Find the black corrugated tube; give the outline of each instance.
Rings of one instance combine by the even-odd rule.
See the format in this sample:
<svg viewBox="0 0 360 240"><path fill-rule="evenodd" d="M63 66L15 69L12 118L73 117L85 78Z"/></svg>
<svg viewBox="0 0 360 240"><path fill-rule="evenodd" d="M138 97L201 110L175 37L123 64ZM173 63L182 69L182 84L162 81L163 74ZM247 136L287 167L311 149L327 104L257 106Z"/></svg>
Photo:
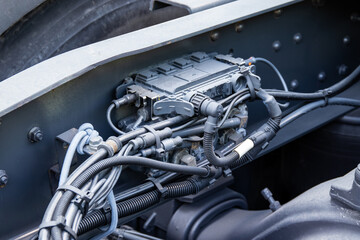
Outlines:
<svg viewBox="0 0 360 240"><path fill-rule="evenodd" d="M203 142L204 152L207 159L210 163L216 166L220 166L220 167L229 165L230 164L239 159L239 156L237 152L232 152L226 156L219 158L221 157L216 156L216 155L213 148L213 134L206 132L204 132L204 138Z"/></svg>
<svg viewBox="0 0 360 240"><path fill-rule="evenodd" d="M105 169L121 165L137 165L159 169L167 171L176 172L185 174L190 175L195 175L206 176L210 175L210 169L208 168L194 167L163 162L162 162L147 158L131 156L118 156L105 159L93 165L85 171L77 178L76 178L72 184L75 188L80 188L88 181L98 173ZM65 191L62 197L59 201L57 206L54 212L52 219L55 220L60 216L64 216L69 205L75 194L70 191ZM51 230L51 235L54 240L61 239L61 231L59 227L53 227Z"/></svg>
<svg viewBox="0 0 360 240"><path fill-rule="evenodd" d="M118 216L120 217L124 217L143 210L161 201L161 195L158 190L154 190L147 193L138 196L131 199L126 200L117 204ZM174 198L191 194L195 194L208 185L211 178L191 178L181 182L171 183L164 186L167 190L165 198ZM78 229L78 236L84 233L94 229L108 224L107 217L105 212L100 210L96 210L84 218L81 222Z"/></svg>

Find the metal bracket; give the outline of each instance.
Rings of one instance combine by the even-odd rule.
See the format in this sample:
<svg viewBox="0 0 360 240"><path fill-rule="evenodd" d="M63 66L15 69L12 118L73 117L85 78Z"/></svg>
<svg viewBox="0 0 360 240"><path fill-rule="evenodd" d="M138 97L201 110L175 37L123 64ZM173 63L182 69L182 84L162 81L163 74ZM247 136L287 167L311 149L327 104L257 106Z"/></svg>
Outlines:
<svg viewBox="0 0 360 240"><path fill-rule="evenodd" d="M359 211L360 211L360 163L355 170L354 179L351 188L348 188L341 186L332 185L330 190L330 194L331 198L335 199L346 205L352 209Z"/></svg>
<svg viewBox="0 0 360 240"><path fill-rule="evenodd" d="M194 108L193 104L187 101L182 100L182 99L171 97L155 102L154 107L154 115L162 115L175 113L191 117L194 116Z"/></svg>

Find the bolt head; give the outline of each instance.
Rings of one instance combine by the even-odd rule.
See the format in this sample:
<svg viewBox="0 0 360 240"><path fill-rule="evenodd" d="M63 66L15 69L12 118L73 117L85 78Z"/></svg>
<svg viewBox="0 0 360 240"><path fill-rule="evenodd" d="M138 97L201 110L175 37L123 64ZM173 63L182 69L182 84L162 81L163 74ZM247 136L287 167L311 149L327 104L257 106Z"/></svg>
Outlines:
<svg viewBox="0 0 360 240"><path fill-rule="evenodd" d="M272 43L272 48L273 48L275 52L279 51L281 47L281 45L280 41L277 40Z"/></svg>
<svg viewBox="0 0 360 240"><path fill-rule="evenodd" d="M38 142L42 140L43 138L43 134L40 128L38 127L33 127L28 133L28 138L30 142Z"/></svg>
<svg viewBox="0 0 360 240"><path fill-rule="evenodd" d="M101 136L95 136L89 139L89 145L97 145L101 144L103 140Z"/></svg>

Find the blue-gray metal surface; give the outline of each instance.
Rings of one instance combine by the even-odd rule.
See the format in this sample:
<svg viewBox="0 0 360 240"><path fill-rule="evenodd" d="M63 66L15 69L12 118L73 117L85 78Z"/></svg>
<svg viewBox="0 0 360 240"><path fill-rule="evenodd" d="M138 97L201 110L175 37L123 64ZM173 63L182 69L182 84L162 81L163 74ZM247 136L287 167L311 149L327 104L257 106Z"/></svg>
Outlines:
<svg viewBox="0 0 360 240"><path fill-rule="evenodd" d="M78 127L85 122L91 122L104 138L114 134L106 123L105 112L120 81L129 75L149 66L171 58L197 51L225 53L231 52L238 57L260 56L270 59L279 69L288 83L294 79L298 81L297 91L309 92L326 87L340 80L344 76L339 76L337 67L341 64L346 64L350 72L359 62L359 45L353 43L360 42L357 25L349 21L353 7L339 9L336 3L329 3L322 8L313 7L311 2L304 2L283 8L282 16L274 16L272 12L242 21L243 27L241 32L235 30L235 24L231 21L216 30L220 37L215 41L210 41L209 32L214 28L208 28L198 33L192 33L172 43L163 42L151 47L150 41L151 31L139 31L126 36L132 49L139 38L145 42L143 48L138 51L131 51L129 56L118 55L119 44L127 44L123 36L79 49L37 65L5 81L6 85L0 85L0 104L3 113L0 129L0 169L5 169L9 177L9 181L5 188L0 189L0 219L2 223L6 220L6 225L0 223L0 238L6 239L39 224L40 220L51 197L47 170L58 161L59 153L56 148L55 140L56 136L74 127ZM348 111L347 107L331 107L314 112L303 123L291 125L279 132L280 138L273 139L279 144L322 124ZM271 70L259 63L257 67L257 74L262 77L263 88L281 88L281 84ZM261 121L267 116L262 104L249 103L249 124ZM27 132L35 126L40 127L44 134L43 141L31 144L27 139ZM172 29L169 22L149 29L160 31L166 29ZM282 48L275 53L271 44L276 40L281 41ZM293 34L301 32L303 39L300 43L294 43ZM358 96L359 84L350 89L350 96ZM317 78L318 72L326 72L328 77L320 82ZM214 9L206 10L211 16L204 15L205 19L216 18ZM351 43L345 46L342 40L345 35L350 35ZM165 32L153 32L152 36L158 39ZM12 91L3 96L3 86ZM117 120L126 113L119 111L117 115ZM23 94L24 99L20 96L12 98L11 94ZM123 177L129 182L129 178L125 170ZM103 47L102 51L97 52L95 47ZM332 31L323 31L331 26ZM8 96L11 100L3 104ZM198 16L201 12L190 16ZM45 81L48 76L49 83ZM78 56L82 52L84 56ZM86 63L77 62L82 60Z"/></svg>
<svg viewBox="0 0 360 240"><path fill-rule="evenodd" d="M180 18L120 36L83 47L60 55L36 65L5 80L0 83L0 117L30 101L93 69L98 66L124 57L129 56L174 43L229 24L281 7L297 2L296 0L284 0L266 1L257 0L253 1L237 1Z"/></svg>

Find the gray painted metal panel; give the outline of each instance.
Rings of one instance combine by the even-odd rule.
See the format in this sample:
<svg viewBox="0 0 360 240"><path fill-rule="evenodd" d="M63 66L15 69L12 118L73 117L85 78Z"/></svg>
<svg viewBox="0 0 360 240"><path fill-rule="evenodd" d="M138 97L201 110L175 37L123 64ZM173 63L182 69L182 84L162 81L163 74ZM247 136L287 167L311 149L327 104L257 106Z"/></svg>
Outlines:
<svg viewBox="0 0 360 240"><path fill-rule="evenodd" d="M47 60L13 76L5 80L0 83L0 117L34 99L83 74L98 66L114 60L171 44L187 38L249 18L260 14L269 11L298 2L298 0L279 0L269 1L256 0L252 1L239 1L233 2L170 21L93 44L71 51Z"/></svg>

